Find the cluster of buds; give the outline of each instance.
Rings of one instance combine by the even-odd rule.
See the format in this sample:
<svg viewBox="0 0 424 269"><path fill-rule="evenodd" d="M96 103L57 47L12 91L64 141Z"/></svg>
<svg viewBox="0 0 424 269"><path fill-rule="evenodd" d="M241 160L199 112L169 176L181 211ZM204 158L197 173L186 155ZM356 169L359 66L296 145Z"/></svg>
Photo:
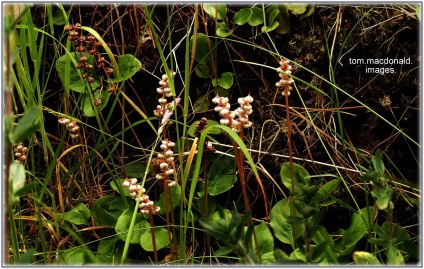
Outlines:
<svg viewBox="0 0 424 269"><path fill-rule="evenodd" d="M229 99L226 97L220 97L217 94L211 101L216 104L215 111L220 113L221 118L220 122L222 125L226 125L232 128L232 130L238 133L244 128L250 128L253 122L249 121L249 117L252 113L252 108L251 104L253 101L253 97L249 94L247 97L238 98L238 103L241 106L234 111L231 111L230 108Z"/></svg>
<svg viewBox="0 0 424 269"><path fill-rule="evenodd" d="M295 81L288 75L291 75L292 66L291 66L289 61L285 59L283 59L279 62L280 66L280 67L277 68L277 72L279 73L280 81L276 83L277 88L282 88L282 94L284 97L287 92L288 97L293 89L290 85Z"/></svg>
<svg viewBox="0 0 424 269"><path fill-rule="evenodd" d="M17 159L16 158L15 162L18 162L23 163L26 159L27 157L26 153L28 150L28 148L23 146L22 143L19 143L14 149L15 155Z"/></svg>
<svg viewBox="0 0 424 269"><path fill-rule="evenodd" d="M141 214L149 214L151 211L153 215L154 214L158 213L160 211L160 207L156 206L154 206L154 202L150 200L148 195L144 193L146 192L145 188L141 188L140 184L138 184L138 180L135 178L126 178L126 179L123 183L123 185L129 189L131 197L137 200L138 200L139 195L138 195L141 190L141 192L139 206L139 207Z"/></svg>
<svg viewBox="0 0 424 269"><path fill-rule="evenodd" d="M160 87L157 88L157 92L162 96L158 99L159 105L157 105L156 110L153 111L155 116L159 118L162 118L161 125L158 131L159 134L161 134L163 130L164 126L165 126L169 123L170 118L173 114L174 108L174 102L169 102L167 98L173 96L172 93L169 83L168 79L169 79L167 75L163 73L162 78L159 82ZM180 102L181 98L176 98L175 101L177 105ZM171 76L174 77L176 73L172 71L170 71Z"/></svg>
<svg viewBox="0 0 424 269"><path fill-rule="evenodd" d="M175 147L175 143L166 139L167 140L163 140L161 145L160 146L162 152L161 152L157 154L157 158L159 161L159 173L156 174L156 179L158 180L162 180L166 177L166 182L169 187L175 186L176 182L168 178L174 174L174 169L172 168L174 163L173 151L172 148Z"/></svg>
<svg viewBox="0 0 424 269"><path fill-rule="evenodd" d="M69 32L69 39L74 43L76 51L80 53L80 57L76 68L82 70L81 77L89 82L90 84L94 82L95 79L88 74L93 74L93 65L89 63L88 54L93 55L96 63L96 67L99 71L103 70L107 77L111 76L113 73L113 68L109 67L105 68L105 58L101 56L97 49L103 46L93 35L89 35L85 36L81 30L81 24L77 23L74 25L66 25L65 30ZM101 104L101 100L98 99L94 101L97 106Z"/></svg>
<svg viewBox="0 0 424 269"><path fill-rule="evenodd" d="M159 118L160 118L164 117L167 113L167 111L173 111L173 103L171 102L169 103L167 99L169 97L173 97L172 92L169 83L168 78L166 74L162 74L162 78L159 82L160 87L157 88L157 91L161 96L158 101L159 103L156 110L154 110L154 115ZM170 71L170 74L172 74L172 76L175 76L175 72Z"/></svg>
<svg viewBox="0 0 424 269"><path fill-rule="evenodd" d="M68 119L69 118L62 117L60 118L59 118L58 122L62 124L66 125L67 128L70 132L70 136L73 138L77 138L79 135L79 131L80 127L77 125L76 121Z"/></svg>

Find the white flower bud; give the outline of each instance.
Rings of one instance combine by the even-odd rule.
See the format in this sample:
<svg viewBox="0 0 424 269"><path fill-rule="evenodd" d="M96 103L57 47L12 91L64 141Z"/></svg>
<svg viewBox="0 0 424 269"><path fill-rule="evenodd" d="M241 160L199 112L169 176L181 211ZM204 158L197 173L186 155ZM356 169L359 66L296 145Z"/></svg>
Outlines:
<svg viewBox="0 0 424 269"><path fill-rule="evenodd" d="M145 207L146 205L147 204L143 202L139 204L139 208L141 209Z"/></svg>
<svg viewBox="0 0 424 269"><path fill-rule="evenodd" d="M254 99L253 98L251 95L249 95L245 97L244 100L244 101L248 103L252 103Z"/></svg>
<svg viewBox="0 0 424 269"><path fill-rule="evenodd" d="M172 163L174 161L174 157L170 157L166 159L167 164L168 163Z"/></svg>
<svg viewBox="0 0 424 269"><path fill-rule="evenodd" d="M229 123L229 119L221 119L220 122L220 124L224 125L228 125Z"/></svg>
<svg viewBox="0 0 424 269"><path fill-rule="evenodd" d="M289 75L290 73L291 75L291 71L289 70L288 69L285 73Z"/></svg>
<svg viewBox="0 0 424 269"><path fill-rule="evenodd" d="M176 182L174 181L170 181L169 183L168 181L168 186L171 187L175 186L176 184Z"/></svg>
<svg viewBox="0 0 424 269"><path fill-rule="evenodd" d="M154 204L154 202L152 201L150 201L146 203L146 206L150 206Z"/></svg>
<svg viewBox="0 0 424 269"><path fill-rule="evenodd" d="M159 80L159 85L164 86L168 85L166 84L168 83L162 80L160 82Z"/></svg>
<svg viewBox="0 0 424 269"><path fill-rule="evenodd" d="M231 106L228 102L225 106L226 109L230 109Z"/></svg>
<svg viewBox="0 0 424 269"><path fill-rule="evenodd" d="M164 158L164 155L162 153L158 153L157 156L157 158L162 159Z"/></svg>
<svg viewBox="0 0 424 269"><path fill-rule="evenodd" d="M174 172L174 170L172 169L170 169L166 171L165 174L168 175L172 175Z"/></svg>
<svg viewBox="0 0 424 269"><path fill-rule="evenodd" d="M130 186L130 182L126 180L126 181L123 182L123 186L128 187Z"/></svg>
<svg viewBox="0 0 424 269"><path fill-rule="evenodd" d="M168 147L172 148L175 147L175 143L173 142L169 142L168 145Z"/></svg>
<svg viewBox="0 0 424 269"><path fill-rule="evenodd" d="M241 123L239 120L239 119L233 121L233 126L236 127L242 124Z"/></svg>
<svg viewBox="0 0 424 269"><path fill-rule="evenodd" d="M281 87L281 82L280 81L275 84L277 88L278 87Z"/></svg>
<svg viewBox="0 0 424 269"><path fill-rule="evenodd" d="M136 196L136 192L132 192L131 191L130 196L135 197Z"/></svg>
<svg viewBox="0 0 424 269"><path fill-rule="evenodd" d="M220 112L223 108L224 107L218 106L217 106L213 109L217 112Z"/></svg>
<svg viewBox="0 0 424 269"><path fill-rule="evenodd" d="M160 169L162 170L166 170L168 167L168 163L164 163L166 162L160 164Z"/></svg>
<svg viewBox="0 0 424 269"><path fill-rule="evenodd" d="M24 147L20 150L24 153L26 153L28 150L28 148L26 147Z"/></svg>
<svg viewBox="0 0 424 269"><path fill-rule="evenodd" d="M252 110L252 107L249 103L248 105L244 105L243 109L246 111L247 110Z"/></svg>
<svg viewBox="0 0 424 269"><path fill-rule="evenodd" d="M72 128L75 127L75 123L71 122L69 122L67 126L70 130Z"/></svg>
<svg viewBox="0 0 424 269"><path fill-rule="evenodd" d="M280 73L284 71L280 68L282 67L278 67L277 69L277 73L278 72Z"/></svg>
<svg viewBox="0 0 424 269"><path fill-rule="evenodd" d="M167 80L168 78L166 74L163 74L162 76L162 80Z"/></svg>
<svg viewBox="0 0 424 269"><path fill-rule="evenodd" d="M156 174L156 179L158 180L162 180L163 178L164 177L160 174Z"/></svg>
<svg viewBox="0 0 424 269"><path fill-rule="evenodd" d="M70 119L62 117L63 118L59 118L58 122L62 124L66 124L70 123Z"/></svg>
<svg viewBox="0 0 424 269"><path fill-rule="evenodd" d="M79 126L75 126L69 130L74 133L75 133L79 131L80 127Z"/></svg>
<svg viewBox="0 0 424 269"><path fill-rule="evenodd" d="M167 157L171 157L173 155L173 151L171 150L169 150L165 152L164 156Z"/></svg>
<svg viewBox="0 0 424 269"><path fill-rule="evenodd" d="M212 101L213 103L218 104L221 98L218 96L217 96L213 98Z"/></svg>
<svg viewBox="0 0 424 269"><path fill-rule="evenodd" d="M169 93L166 93L166 97L168 97L168 98L173 96L171 92L167 92Z"/></svg>
<svg viewBox="0 0 424 269"><path fill-rule="evenodd" d="M163 98L161 98L157 101L161 104L167 103L167 99Z"/></svg>
<svg viewBox="0 0 424 269"><path fill-rule="evenodd" d="M132 185L138 184L137 183L138 180L135 178L131 178L130 181Z"/></svg>
<svg viewBox="0 0 424 269"><path fill-rule="evenodd" d="M225 105L229 102L229 98L227 97L223 97L221 98L221 102L224 106Z"/></svg>
<svg viewBox="0 0 424 269"><path fill-rule="evenodd" d="M161 144L160 147L162 150L165 150L169 147L165 144Z"/></svg>
<svg viewBox="0 0 424 269"><path fill-rule="evenodd" d="M70 134L71 138L75 139L76 138L80 135L76 134L71 134L73 133Z"/></svg>
<svg viewBox="0 0 424 269"><path fill-rule="evenodd" d="M238 98L238 103L241 105L243 105L245 102L244 98Z"/></svg>
<svg viewBox="0 0 424 269"><path fill-rule="evenodd" d="M135 192L137 188L135 185L130 185L129 188L130 193L131 192Z"/></svg>
<svg viewBox="0 0 424 269"><path fill-rule="evenodd" d="M147 214L150 212L148 210L142 209L140 211L141 214Z"/></svg>
<svg viewBox="0 0 424 269"><path fill-rule="evenodd" d="M162 94L164 93L164 90L161 88L157 88L157 93Z"/></svg>
<svg viewBox="0 0 424 269"><path fill-rule="evenodd" d="M234 111L231 111L230 114L230 118L233 119L235 118L236 114Z"/></svg>
<svg viewBox="0 0 424 269"><path fill-rule="evenodd" d="M247 123L242 126L245 128L250 128L252 126L252 122L248 121Z"/></svg>
<svg viewBox="0 0 424 269"><path fill-rule="evenodd" d="M21 157L22 155L22 153L20 152L16 152L15 155L17 157Z"/></svg>
<svg viewBox="0 0 424 269"><path fill-rule="evenodd" d="M219 114L221 115L219 116L223 116L229 113L229 110L224 108L224 109L221 110Z"/></svg>
<svg viewBox="0 0 424 269"><path fill-rule="evenodd" d="M162 90L166 93L170 93L171 91L172 90L168 87L167 87Z"/></svg>
<svg viewBox="0 0 424 269"><path fill-rule="evenodd" d="M158 206L157 205L155 209L156 213L160 211L160 207Z"/></svg>

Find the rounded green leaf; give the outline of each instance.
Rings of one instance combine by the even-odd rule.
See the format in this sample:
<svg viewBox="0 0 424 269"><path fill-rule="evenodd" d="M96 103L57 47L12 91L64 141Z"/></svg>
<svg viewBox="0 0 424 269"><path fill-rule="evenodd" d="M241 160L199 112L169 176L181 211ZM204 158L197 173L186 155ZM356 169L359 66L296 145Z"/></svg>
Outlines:
<svg viewBox="0 0 424 269"><path fill-rule="evenodd" d="M169 243L169 239L167 230L163 228L156 227L155 229L154 227L154 233L156 245L156 250L162 249L162 248L166 247ZM147 231L140 237L140 243L143 249L147 251L154 251L152 237L151 228L149 227Z"/></svg>
<svg viewBox="0 0 424 269"><path fill-rule="evenodd" d="M223 193L231 189L236 181L237 177L234 175L220 175L213 179L214 180L209 180L208 185L208 193L213 196Z"/></svg>
<svg viewBox="0 0 424 269"><path fill-rule="evenodd" d="M85 255L85 250L81 248L76 248L69 251L66 251L63 255L64 260L66 265L80 266L84 264L85 263L85 259L86 253Z"/></svg>
<svg viewBox="0 0 424 269"><path fill-rule="evenodd" d="M94 110L102 110L106 105L110 96L110 92L103 90L104 91L95 90L94 93L94 98L97 100L101 100L101 104L98 106L93 105L91 102L89 94L84 94L84 95L81 101L81 107L86 117L92 117L96 115L96 111Z"/></svg>
<svg viewBox="0 0 424 269"><path fill-rule="evenodd" d="M228 89L232 87L233 83L233 74L230 72L224 72L226 73L222 73L220 78L218 80L218 85L225 89ZM216 86L215 84L214 86Z"/></svg>
<svg viewBox="0 0 424 269"><path fill-rule="evenodd" d="M356 265L366 265L370 266L375 265L381 265L381 264L376 257L372 254L368 252L360 251L355 251L353 254L353 259Z"/></svg>
<svg viewBox="0 0 424 269"><path fill-rule="evenodd" d="M103 196L94 202L91 207L90 212L94 219L95 225L99 225L114 226L117 221L118 217L122 214L127 207L121 197L111 196Z"/></svg>
<svg viewBox="0 0 424 269"><path fill-rule="evenodd" d="M40 119L42 115L42 111L40 107L38 107L34 106L24 114L24 116L19 120L18 124L14 130L12 139L13 139L14 144L17 144L28 138L33 134L35 133L38 128L39 130L40 123Z"/></svg>
<svg viewBox="0 0 424 269"><path fill-rule="evenodd" d="M210 105L209 96L210 95L206 94L197 99L193 105L193 112L196 113L202 113L207 111L208 110L209 110Z"/></svg>
<svg viewBox="0 0 424 269"><path fill-rule="evenodd" d="M211 69L209 65L205 64L200 64L194 69L197 76L201 78L209 78L211 77L210 72L211 74Z"/></svg>
<svg viewBox="0 0 424 269"><path fill-rule="evenodd" d="M251 8L252 12L252 14L248 21L248 24L252 26L257 26L263 23L263 13L262 9L256 7L252 7L254 8Z"/></svg>
<svg viewBox="0 0 424 269"><path fill-rule="evenodd" d="M255 226L255 231L258 242L259 249L261 254L262 255L266 253L274 251L274 238L271 232L265 222L262 221L259 225ZM252 248L256 254L256 244L252 244Z"/></svg>
<svg viewBox="0 0 424 269"><path fill-rule="evenodd" d="M294 233L293 235L292 225L287 222L287 217L291 216L291 207L289 203L289 198L285 198L280 201L272 208L270 218L270 224L275 236L279 240L284 243L289 244L294 248L295 247L294 242L295 244ZM303 225L298 225L298 236L302 235L304 229Z"/></svg>
<svg viewBox="0 0 424 269"><path fill-rule="evenodd" d="M180 205L181 197L181 188L180 186L177 182L176 185L167 189L167 191L171 192L171 198L168 202L168 207L169 211L171 211L176 207ZM165 196L165 192L164 192L160 194L160 198L159 199L155 204L155 205L160 207L159 215L160 214L165 214L166 212ZM172 200L172 208L171 205L171 201Z"/></svg>
<svg viewBox="0 0 424 269"><path fill-rule="evenodd" d="M295 185L300 184L308 185L310 181L310 176L308 172L301 166L297 164L293 163L293 180ZM282 165L280 172L280 175L283 183L290 191L292 188L292 178L291 173L290 164L291 163L287 162Z"/></svg>
<svg viewBox="0 0 424 269"><path fill-rule="evenodd" d="M231 29L222 28L218 28L216 31L216 34L220 37L225 37L230 36L233 32L233 30Z"/></svg>
<svg viewBox="0 0 424 269"><path fill-rule="evenodd" d="M133 215L133 209L126 209L121 215L118 219L116 223L115 230L119 238L124 241L129 240L129 244L138 244L141 236L146 232L148 227L150 227L149 223L146 221L140 213L137 213L134 228L131 235L131 238L128 239L128 233L131 222Z"/></svg>
<svg viewBox="0 0 424 269"><path fill-rule="evenodd" d="M305 13L307 8L308 4L287 4L287 8L293 12L293 13L297 15Z"/></svg>
<svg viewBox="0 0 424 269"><path fill-rule="evenodd" d="M203 8L206 13L212 17L220 20L224 20L226 16L227 12L227 9L226 4L204 3L206 4L203 4Z"/></svg>
<svg viewBox="0 0 424 269"><path fill-rule="evenodd" d="M248 22L253 13L252 9L250 8L243 8L240 10L234 15L233 20L235 24L239 25L243 25Z"/></svg>
<svg viewBox="0 0 424 269"><path fill-rule="evenodd" d="M88 224L88 220L90 216L90 212L88 208L84 203L80 203L74 208L67 212L65 212L64 217L65 220L72 223L76 225Z"/></svg>
<svg viewBox="0 0 424 269"><path fill-rule="evenodd" d="M147 165L146 163L138 162L132 162L134 163L130 163L125 166L125 170L128 177L135 178L141 178L144 174L147 167Z"/></svg>
<svg viewBox="0 0 424 269"><path fill-rule="evenodd" d="M213 50L215 45L213 41L209 39L209 37L202 33L198 33L197 36L196 50L195 59L199 64L203 64L210 63L211 61L211 50L210 52L209 47L208 43L210 44L210 48ZM193 35L190 40L190 45L191 51L193 51L194 39Z"/></svg>
<svg viewBox="0 0 424 269"><path fill-rule="evenodd" d="M19 195L17 195L17 192L23 188L25 184L25 180L26 178L24 165L21 163L15 162L11 164L10 165L9 175L10 185L9 184L11 191L10 189L11 196L9 196L10 200L9 203L19 202Z"/></svg>
<svg viewBox="0 0 424 269"><path fill-rule="evenodd" d="M118 59L118 64L120 72L120 76L117 78L113 78L112 81L115 82L120 82L128 79L132 77L135 73L139 71L142 65L140 61L132 55L128 54L124 54L126 55L119 56Z"/></svg>

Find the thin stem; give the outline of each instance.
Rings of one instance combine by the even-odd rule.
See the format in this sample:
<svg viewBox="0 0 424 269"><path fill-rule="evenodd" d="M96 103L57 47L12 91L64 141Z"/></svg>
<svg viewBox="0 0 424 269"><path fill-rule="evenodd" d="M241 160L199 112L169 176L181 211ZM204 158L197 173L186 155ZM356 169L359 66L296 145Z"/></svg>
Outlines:
<svg viewBox="0 0 424 269"><path fill-rule="evenodd" d="M153 218L152 208L150 206L149 208L149 212L150 228L152 236L152 242L154 255L154 259L156 264L158 263L158 257L156 243L154 227L154 223Z"/></svg>

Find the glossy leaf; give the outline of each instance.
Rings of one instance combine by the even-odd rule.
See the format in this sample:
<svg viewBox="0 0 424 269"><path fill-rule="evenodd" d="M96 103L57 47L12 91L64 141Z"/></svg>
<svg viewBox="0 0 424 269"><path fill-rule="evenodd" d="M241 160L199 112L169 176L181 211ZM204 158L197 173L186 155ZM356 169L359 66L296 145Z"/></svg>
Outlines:
<svg viewBox="0 0 424 269"><path fill-rule="evenodd" d="M265 222L262 221L260 224L255 226L254 228L258 242L259 251L261 255L262 255L269 252L273 252L274 250L274 238L271 232ZM256 252L256 244L254 243L253 242L252 247L255 254Z"/></svg>
<svg viewBox="0 0 424 269"><path fill-rule="evenodd" d="M134 162L130 163L125 166L126 175L131 178L140 178L144 175L147 165L146 163L137 161L139 162Z"/></svg>
<svg viewBox="0 0 424 269"><path fill-rule="evenodd" d="M290 3L291 4L287 4L287 8L293 12L293 14L300 15L298 14L302 14L306 12L306 9L308 4L304 4Z"/></svg>
<svg viewBox="0 0 424 269"><path fill-rule="evenodd" d="M85 251L83 248L75 248L75 249L68 251L66 251L63 255L64 260L66 264L67 265L80 266L84 264L86 256Z"/></svg>
<svg viewBox="0 0 424 269"><path fill-rule="evenodd" d="M387 252L388 264L391 265L405 265L405 261L400 250L397 247L393 246L389 246L389 248Z"/></svg>
<svg viewBox="0 0 424 269"><path fill-rule="evenodd" d="M209 96L210 95L206 94L202 96L201 96L197 99L193 105L193 112L196 113L202 113L207 111L208 110L209 110L210 105Z"/></svg>
<svg viewBox="0 0 424 269"><path fill-rule="evenodd" d="M88 224L88 220L90 216L90 211L87 206L83 203L81 203L69 211L64 213L64 219L67 221L76 225Z"/></svg>
<svg viewBox="0 0 424 269"><path fill-rule="evenodd" d="M119 217L127 208L124 202L121 197L111 196L103 196L94 202L90 208L90 212L94 219L95 225L115 226L116 222Z"/></svg>
<svg viewBox="0 0 424 269"><path fill-rule="evenodd" d="M211 62L211 56L212 58L211 51L212 50L214 50L214 55L217 51L213 49L215 45L213 41L209 39L209 37L202 33L198 33L197 38L196 49L195 60L200 64L206 64ZM190 40L190 44L191 52L193 49L194 41L194 37L192 36ZM211 44L210 45L211 50L209 49L209 45L207 44Z"/></svg>
<svg viewBox="0 0 424 269"><path fill-rule="evenodd" d="M9 175L10 185L10 194L9 199L10 199L9 203L12 204L16 202L19 202L19 195L16 194L20 191L20 190L24 188L26 178L24 165L21 163L15 162L11 164L10 165Z"/></svg>
<svg viewBox="0 0 424 269"><path fill-rule="evenodd" d="M262 9L256 7L252 7L254 8L251 8L252 12L252 14L249 19L248 22L249 25L253 26L257 26L263 23L264 22L263 17L264 16L263 13Z"/></svg>
<svg viewBox="0 0 424 269"><path fill-rule="evenodd" d="M213 196L223 193L231 189L238 178L234 175L220 175L213 179L214 180L209 180L208 185L208 193Z"/></svg>
<svg viewBox="0 0 424 269"><path fill-rule="evenodd" d="M95 99L97 99L101 100L101 104L99 106L95 106L95 105L91 103L91 97L88 95L91 93L84 94L81 103L81 107L85 115L85 116L90 117L97 115L96 114L95 110L102 110L107 104L110 94L108 91L102 90L104 91L95 90L93 95Z"/></svg>
<svg viewBox="0 0 424 269"><path fill-rule="evenodd" d="M117 78L110 79L114 82L120 82L126 80L130 78L136 73L140 70L142 65L140 61L132 55L128 54L126 54L118 57L118 64L120 72L120 76Z"/></svg>
<svg viewBox="0 0 424 269"><path fill-rule="evenodd" d="M226 4L204 3L206 4L203 4L203 8L206 13L212 17L220 20L224 20L226 16L227 12L227 9Z"/></svg>
<svg viewBox="0 0 424 269"><path fill-rule="evenodd" d="M167 192L169 191L171 192L172 208L171 206L171 202L169 199L168 204L168 210L171 211L176 207L180 205L181 197L181 188L180 186L177 182L176 185L170 188L168 188ZM155 205L160 207L159 215L160 214L165 214L166 212L165 196L165 192L161 192L159 200L155 203Z"/></svg>
<svg viewBox="0 0 424 269"><path fill-rule="evenodd" d="M131 222L133 215L133 209L126 209L117 220L115 228L117 235L120 239L124 241L129 240L129 244L137 244L140 242L140 238L147 230L150 226L149 224L140 213L137 213L134 228L131 235L131 238L128 238L128 233Z"/></svg>
<svg viewBox="0 0 424 269"><path fill-rule="evenodd" d="M207 64L200 64L194 69L197 76L201 78L210 78L211 76L211 69L209 65Z"/></svg>
<svg viewBox="0 0 424 269"><path fill-rule="evenodd" d="M17 144L28 138L36 132L40 125L40 120L42 115L42 111L40 107L36 107L34 106L24 114L24 116L19 120L18 124L15 129L14 127L13 135L12 139L14 144Z"/></svg>
<svg viewBox="0 0 424 269"><path fill-rule="evenodd" d="M252 9L250 8L242 8L235 14L233 18L233 22L238 25L243 25L248 22L253 13Z"/></svg>
<svg viewBox="0 0 424 269"><path fill-rule="evenodd" d="M293 163L293 180L295 185L300 184L308 185L310 181L310 177L308 172L301 166L297 164ZM287 162L282 165L280 172L280 175L283 183L290 191L292 188L292 180L290 166L290 164L291 163Z"/></svg>
<svg viewBox="0 0 424 269"><path fill-rule="evenodd" d="M353 254L353 259L356 265L361 265L365 266L366 265L370 266L375 265L381 265L381 264L376 257L372 254L368 252L360 251L355 251Z"/></svg>
<svg viewBox="0 0 424 269"><path fill-rule="evenodd" d="M221 87L225 89L228 89L232 87L233 83L233 73L229 72L224 72L226 73L222 73L220 77L217 79L213 79L212 81L212 85L215 87L219 85Z"/></svg>
<svg viewBox="0 0 424 269"><path fill-rule="evenodd" d="M168 233L166 229L157 227L156 228L155 226L154 231L156 246L156 250L162 249L162 248L166 247L169 243ZM145 233L140 237L140 243L143 249L147 251L154 251L152 240L152 235L150 227L149 227Z"/></svg>

